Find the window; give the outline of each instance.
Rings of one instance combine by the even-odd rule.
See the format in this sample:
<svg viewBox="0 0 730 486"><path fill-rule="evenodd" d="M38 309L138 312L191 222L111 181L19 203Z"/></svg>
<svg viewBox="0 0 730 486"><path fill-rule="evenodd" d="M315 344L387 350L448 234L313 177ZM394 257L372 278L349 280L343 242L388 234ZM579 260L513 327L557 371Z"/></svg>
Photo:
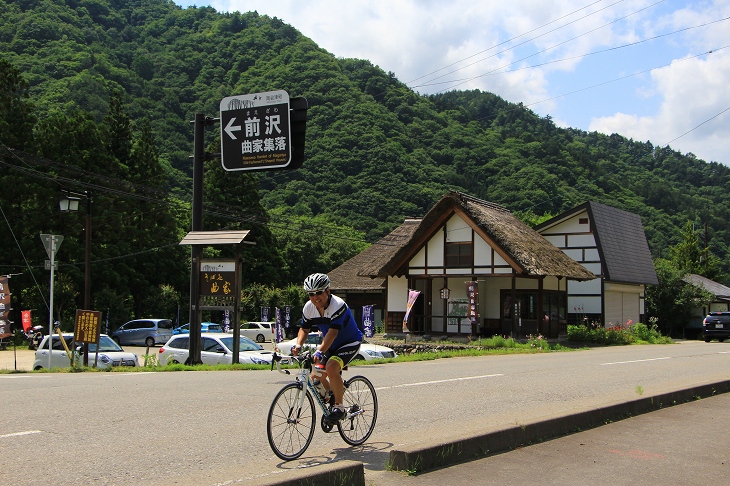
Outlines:
<svg viewBox="0 0 730 486"><path fill-rule="evenodd" d="M167 346L167 347L179 349L188 349L189 347L189 338L187 337L181 337L183 338L178 338L171 341Z"/></svg>
<svg viewBox="0 0 730 486"><path fill-rule="evenodd" d="M471 242L445 243L445 245L445 263L447 267L469 267L473 266L473 248Z"/></svg>

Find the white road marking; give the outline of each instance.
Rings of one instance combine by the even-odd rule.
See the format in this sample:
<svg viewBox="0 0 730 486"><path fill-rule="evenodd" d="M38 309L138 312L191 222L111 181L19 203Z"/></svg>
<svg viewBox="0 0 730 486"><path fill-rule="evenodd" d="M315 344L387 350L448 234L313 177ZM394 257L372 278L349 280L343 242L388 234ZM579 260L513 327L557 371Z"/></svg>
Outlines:
<svg viewBox="0 0 730 486"><path fill-rule="evenodd" d="M637 360L618 362L602 363L601 366L608 365L622 364L635 363L652 361L661 360L671 359L671 357L663 357L659 358L656 358L640 360Z"/></svg>
<svg viewBox="0 0 730 486"><path fill-rule="evenodd" d="M441 383L462 381L495 377L504 376L503 374L492 374L488 375L483 375L450 379L438 380L423 382L411 383L389 386L375 388L376 391L397 388L409 387L416 386L431 385Z"/></svg>
<svg viewBox="0 0 730 486"><path fill-rule="evenodd" d="M0 435L0 439L4 438L20 436L42 433L42 431L37 430L33 430L31 431L17 432L15 433Z"/></svg>

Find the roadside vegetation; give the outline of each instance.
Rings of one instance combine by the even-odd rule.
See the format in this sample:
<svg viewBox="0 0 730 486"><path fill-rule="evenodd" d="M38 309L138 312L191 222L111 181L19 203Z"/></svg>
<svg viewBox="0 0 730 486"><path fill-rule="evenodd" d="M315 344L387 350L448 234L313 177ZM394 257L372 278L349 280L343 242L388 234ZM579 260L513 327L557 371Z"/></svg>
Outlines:
<svg viewBox="0 0 730 486"><path fill-rule="evenodd" d="M663 336L659 331L656 322L656 318L650 318L650 324L636 323L634 325L630 319L625 325L617 325L608 327L604 327L597 323L573 325L569 325L567 329L568 333L568 340L572 342L611 345L645 344L669 344L674 341L668 336Z"/></svg>

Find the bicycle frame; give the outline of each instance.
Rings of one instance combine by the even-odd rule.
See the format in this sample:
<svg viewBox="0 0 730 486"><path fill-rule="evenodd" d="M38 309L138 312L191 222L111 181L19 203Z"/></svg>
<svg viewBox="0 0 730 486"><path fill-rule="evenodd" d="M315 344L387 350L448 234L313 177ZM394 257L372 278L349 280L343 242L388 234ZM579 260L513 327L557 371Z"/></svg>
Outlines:
<svg viewBox="0 0 730 486"><path fill-rule="evenodd" d="M301 456L311 443L316 426L316 402L322 412L320 426L325 433L330 433L335 426L341 437L348 445L357 446L365 442L373 431L377 418L377 397L372 383L363 376L354 376L344 382L345 394L343 398L346 414L342 419L330 422L328 403L322 399L314 385L311 373L314 360L311 353L306 352L290 361L297 364L298 368L294 373L296 382L287 384L280 390L274 399L269 410L267 422L267 438L272 449L279 458L286 460L292 460ZM278 372L284 374L293 374L287 369L281 370L281 356L274 353L271 370L276 365Z"/></svg>
<svg viewBox="0 0 730 486"><path fill-rule="evenodd" d="M313 356L307 352L298 357L296 356L291 356L291 362L295 363L300 367L296 372L295 380L302 385L300 391L297 401L300 411L303 406L306 395L305 385L310 392L319 406L322 412L324 417L328 417L329 413L326 403L322 400L321 396L315 387L311 376ZM280 356L275 354L272 363L272 369L275 362L276 363L277 371L283 374L291 374L288 369L282 370Z"/></svg>

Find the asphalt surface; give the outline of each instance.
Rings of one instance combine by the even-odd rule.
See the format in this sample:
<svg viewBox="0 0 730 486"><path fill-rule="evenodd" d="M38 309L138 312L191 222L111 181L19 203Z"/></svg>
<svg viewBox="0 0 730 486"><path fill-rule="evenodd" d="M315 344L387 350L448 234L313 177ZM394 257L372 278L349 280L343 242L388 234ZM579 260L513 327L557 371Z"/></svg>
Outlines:
<svg viewBox="0 0 730 486"><path fill-rule="evenodd" d="M727 421L730 414L730 371L726 371L719 375L728 377L705 385L688 386L634 399L623 398L604 406L585 404L581 407L567 407L563 413L558 410L548 416L507 428L489 429L443 442L434 437L406 447L392 449L384 460L390 467L349 460L342 460L311 467L304 467L277 483L271 475L245 484L348 485L383 486L417 484L459 485L488 484L639 484L643 485L666 484L728 484L730 439ZM33 353L26 350L16 354L9 352L0 353L0 369L30 368Z"/></svg>

